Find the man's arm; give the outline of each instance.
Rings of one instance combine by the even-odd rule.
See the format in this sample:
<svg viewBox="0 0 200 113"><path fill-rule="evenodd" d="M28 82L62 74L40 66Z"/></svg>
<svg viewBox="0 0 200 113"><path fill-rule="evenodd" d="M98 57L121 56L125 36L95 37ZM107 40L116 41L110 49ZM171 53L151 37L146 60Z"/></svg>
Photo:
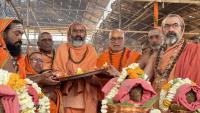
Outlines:
<svg viewBox="0 0 200 113"><path fill-rule="evenodd" d="M152 81L155 74L155 69L154 71L155 67L156 55L156 53L152 54L154 55L151 55L149 59L145 68L144 69L145 73L149 76L149 80Z"/></svg>
<svg viewBox="0 0 200 113"><path fill-rule="evenodd" d="M148 53L143 53L145 54L141 55L140 59L138 61L139 65L141 69L145 69L146 66L150 57L150 54Z"/></svg>
<svg viewBox="0 0 200 113"><path fill-rule="evenodd" d="M42 74L28 75L27 74L27 78L28 78L37 83L38 83L42 80L47 78L48 77L52 76L52 74L50 73L44 73Z"/></svg>
<svg viewBox="0 0 200 113"><path fill-rule="evenodd" d="M52 74L52 72L47 72L45 73L33 75L27 75L27 78L31 79L33 81L42 85L55 85L59 83L59 82L55 76L55 75Z"/></svg>

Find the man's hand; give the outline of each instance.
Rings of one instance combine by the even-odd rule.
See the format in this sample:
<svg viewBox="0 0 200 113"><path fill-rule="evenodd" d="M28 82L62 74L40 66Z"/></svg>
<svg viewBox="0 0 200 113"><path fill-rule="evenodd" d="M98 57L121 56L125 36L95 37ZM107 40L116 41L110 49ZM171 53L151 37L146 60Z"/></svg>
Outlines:
<svg viewBox="0 0 200 113"><path fill-rule="evenodd" d="M95 85L99 86L101 83L99 79L100 78L98 78L95 76L89 76L91 77L86 77L83 79L87 80L85 81L93 85Z"/></svg>
<svg viewBox="0 0 200 113"><path fill-rule="evenodd" d="M108 72L110 76L117 77L121 74L120 73L114 66L110 65L109 66L107 72Z"/></svg>
<svg viewBox="0 0 200 113"><path fill-rule="evenodd" d="M51 73L44 73L40 74L32 75L27 75L28 78L37 83L38 83L42 80L47 78L51 76L53 76L53 74Z"/></svg>
<svg viewBox="0 0 200 113"><path fill-rule="evenodd" d="M57 79L55 76L50 76L46 78L42 80L41 79L41 83L44 85L56 85L61 82L58 80Z"/></svg>

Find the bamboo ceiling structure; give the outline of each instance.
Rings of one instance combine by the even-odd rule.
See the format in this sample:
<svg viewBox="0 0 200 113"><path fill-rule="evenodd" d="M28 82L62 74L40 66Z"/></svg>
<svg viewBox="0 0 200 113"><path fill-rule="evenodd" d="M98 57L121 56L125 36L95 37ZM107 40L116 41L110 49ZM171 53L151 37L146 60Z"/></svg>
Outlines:
<svg viewBox="0 0 200 113"><path fill-rule="evenodd" d="M17 13L23 21L25 29L27 34L31 33L36 34L43 31L48 31L53 34L64 36L66 35L67 27L71 22L78 21L84 23L87 27L88 32L88 36L92 38L92 41L97 50L101 52L103 50L108 47L108 35L109 31L116 28L120 28L126 32L126 46L127 46L133 49L139 49L142 42L146 41L146 33L154 27L154 21L153 17L154 13L154 2L157 1L159 9L159 16L158 21L159 25L165 16L171 13L175 13L181 15L184 19L186 23L186 27L187 37L192 37L195 35L199 35L200 31L200 0L0 0L0 13L1 17L17 17ZM36 44L37 36L36 39L30 41L34 47ZM28 42L25 39L25 46ZM63 43L61 42L55 42L58 43Z"/></svg>

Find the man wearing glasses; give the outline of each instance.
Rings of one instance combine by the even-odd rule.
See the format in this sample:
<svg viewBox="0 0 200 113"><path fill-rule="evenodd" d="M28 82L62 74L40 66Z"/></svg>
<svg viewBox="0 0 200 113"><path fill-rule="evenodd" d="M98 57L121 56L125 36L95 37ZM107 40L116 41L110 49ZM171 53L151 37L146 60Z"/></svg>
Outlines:
<svg viewBox="0 0 200 113"><path fill-rule="evenodd" d="M179 15L173 14L169 14L162 22L162 30L164 37L164 44L159 50L155 58L150 58L150 61L145 69L145 72L149 75L150 79L153 79L153 84L152 84L156 91L159 93L162 86L165 83L172 79L177 78L188 78L197 83L198 84L200 84L200 70L196 68L200 67L200 46L197 44L188 42L187 44L183 36L184 34L185 28L185 24L183 19Z"/></svg>
<svg viewBox="0 0 200 113"><path fill-rule="evenodd" d="M43 32L39 34L38 39L38 45L39 51L30 52L32 53L26 55L25 60L26 69L27 77L28 77L39 84L40 84L43 91L50 99L50 112L53 113L58 113L59 111L59 104L56 105L57 101L59 101L60 96L57 94L61 91L57 90L59 86L55 86L60 82L58 81L57 81L55 76L52 72L53 56L53 43L52 36L50 33L46 32Z"/></svg>
<svg viewBox="0 0 200 113"><path fill-rule="evenodd" d="M35 51L30 53L31 54L26 55L26 60L30 60L30 61L35 58L31 55L34 55L35 57L35 53L38 57L40 54L40 60L43 62L40 62L41 66L31 66L31 67L36 69L33 69L38 71L35 73L40 73L45 72L53 70L52 69L54 54L55 54L53 48L53 44L52 35L48 32L43 32L39 34L38 39L37 46L38 44L39 51ZM27 66L26 70L28 74L35 74L31 71L30 70L32 69L27 68L30 66ZM26 62L26 65L30 65L30 62ZM32 59L29 58L32 57ZM38 58L37 56L36 58Z"/></svg>
<svg viewBox="0 0 200 113"><path fill-rule="evenodd" d="M116 30L111 31L109 35L109 48L99 56L97 63L98 68L99 67L102 67L105 63L109 64L113 66L120 72L122 71L122 68L127 66L135 62L139 59L140 55L138 52L133 51L125 46L125 36L124 31L123 31L119 29L114 29Z"/></svg>
<svg viewBox="0 0 200 113"><path fill-rule="evenodd" d="M97 67L103 67L106 63L112 67L116 73L116 75L114 75L114 73L111 75L118 76L117 72L121 72L123 67L126 67L131 64L137 62L140 56L141 55L137 52L130 49L126 47L125 46L125 36L124 31L123 31L119 29L114 29L116 30L112 30L109 35L109 45L108 49L103 52L99 57L97 61ZM109 78L100 78L101 84L101 85L100 89L111 79ZM99 100L102 100L104 96L103 97L103 93L99 90L98 97Z"/></svg>

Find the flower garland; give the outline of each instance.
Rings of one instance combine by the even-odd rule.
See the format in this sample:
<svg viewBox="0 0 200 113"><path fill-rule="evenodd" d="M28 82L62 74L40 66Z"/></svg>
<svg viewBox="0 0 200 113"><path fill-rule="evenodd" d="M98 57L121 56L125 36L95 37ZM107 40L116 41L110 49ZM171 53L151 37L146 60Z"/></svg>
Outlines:
<svg viewBox="0 0 200 113"><path fill-rule="evenodd" d="M193 82L189 79L188 78L184 79L180 78L177 78L173 80L170 80L167 84L163 85L162 90L161 88L159 103L159 108L164 111L167 111L168 110L175 95L178 88L185 84L193 84Z"/></svg>
<svg viewBox="0 0 200 113"><path fill-rule="evenodd" d="M21 80L20 75L14 73L10 73L7 71L0 69L0 85L6 85L10 87L14 90L15 90L19 100L20 108L20 112L23 113L50 113L50 103L48 98L41 92L41 88L38 87L38 85L29 79L22 79ZM39 104L36 106L35 107L33 100L32 102L32 98L28 93L27 85L28 87L28 85L32 86L36 91L39 97Z"/></svg>
<svg viewBox="0 0 200 113"><path fill-rule="evenodd" d="M39 102L38 107L39 105L38 112L39 113L50 113L49 109L50 111L50 102L48 98L48 97L45 96L42 92L40 87L35 83L29 79L25 79L25 81L26 81L28 85L30 85L37 91L39 98Z"/></svg>
<svg viewBox="0 0 200 113"><path fill-rule="evenodd" d="M149 113L160 113L162 112L158 109L151 109Z"/></svg>
<svg viewBox="0 0 200 113"><path fill-rule="evenodd" d="M143 70L138 66L134 68L127 68L126 70L129 78L131 79L142 78L146 80L148 76L146 76Z"/></svg>
<svg viewBox="0 0 200 113"><path fill-rule="evenodd" d="M117 82L115 86L113 87L105 98L105 99L102 100L101 112L103 113L107 113L107 109L108 107L107 105L109 100L113 98L117 93L120 87L122 82L125 80L128 75L130 76L132 76L128 74L134 74L134 69L138 70L139 66L139 65L138 63L134 63L125 68L123 68L121 73L117 80ZM143 74L143 78L146 79L148 78L147 75ZM133 78L136 76L132 75L133 76L134 76ZM139 72L141 72L140 69Z"/></svg>

